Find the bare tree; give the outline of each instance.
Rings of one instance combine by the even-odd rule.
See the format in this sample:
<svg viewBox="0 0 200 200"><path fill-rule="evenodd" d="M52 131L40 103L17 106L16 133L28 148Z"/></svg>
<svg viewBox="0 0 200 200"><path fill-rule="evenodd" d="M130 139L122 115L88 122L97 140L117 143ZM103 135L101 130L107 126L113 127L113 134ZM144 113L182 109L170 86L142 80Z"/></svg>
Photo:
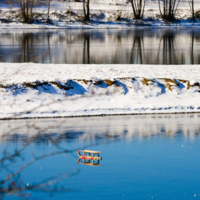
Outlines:
<svg viewBox="0 0 200 200"><path fill-rule="evenodd" d="M130 1L133 11L134 19L142 19L143 17L145 4L146 0L128 0L129 3Z"/></svg>
<svg viewBox="0 0 200 200"><path fill-rule="evenodd" d="M45 135L50 142L58 149L55 151L37 156L35 156L33 152L33 158L24 164L21 165L20 168L16 169L15 171L9 170L9 167L13 165L14 163L19 162L21 158L22 160L22 155L25 150L28 146L34 142L34 138L38 137L41 133L38 132L36 135L28 139L25 143L20 149L16 149L13 153L8 153L5 149L3 156L0 160L0 165L1 171L3 170L10 171L9 175L0 180L0 199L2 199L8 196L14 195L17 196L25 197L26 195L30 198L30 193L27 193L27 191L38 190L52 193L53 192L68 192L71 190L70 189L63 187L55 188L49 187L51 186L71 176L72 176L76 175L79 171L80 170L76 170L70 171L50 177L46 179L41 182L28 185L24 184L23 183L23 182L19 180L20 175L23 170L27 168L34 163L42 159L53 156L58 155L64 155L72 153L77 150L73 150L61 149L59 145L58 147L59 141L59 137L52 138L48 135ZM11 128L3 137L7 137L12 132ZM34 127L37 129L36 125L33 124L32 127ZM58 125L60 126L63 122L62 122Z"/></svg>
<svg viewBox="0 0 200 200"><path fill-rule="evenodd" d="M62 185L55 185L68 177L74 176L78 174L80 170L76 169L55 175L47 178L40 182L36 182L28 184L24 183L21 178L22 177L21 173L35 163L41 160L55 156L61 155L65 157L70 154L77 160L78 157L73 154L78 150L76 149L67 149L61 146L61 140L72 139L71 134L66 134L66 129L60 132L52 135L48 134L48 130L56 129L61 127L62 125L66 124L66 119L62 119L57 123L49 125L42 127L34 122L30 124L26 123L21 124L11 128L11 126L2 134L0 136L0 141L12 141L12 136L16 130L21 130L25 128L33 130L34 134L31 136L26 136L20 137L19 141L23 141L22 146L11 151L7 148L2 152L3 154L0 158L0 172L5 171L9 173L9 174L4 173L0 180L0 199L10 196L31 197L31 191L36 191L47 192L51 194L56 193L70 192L72 190ZM24 157L24 154L28 147L37 141L42 139L42 138L49 142L54 147L53 151L46 153L43 150L43 154L35 155L33 150L32 153L32 157ZM82 147L83 149L101 144L107 143L107 141L98 140ZM15 163L19 163L20 167L14 170L11 169ZM111 135L105 135L104 138L112 139ZM118 140L116 135L114 135L113 138L117 141ZM92 163L98 167L99 162L97 163ZM87 164L84 159L84 164ZM3 122L0 122L1 126ZM95 137L97 138L98 133ZM113 141L108 141L109 142L114 142ZM79 163L80 159L78 159ZM25 160L28 159L28 161Z"/></svg>
<svg viewBox="0 0 200 200"><path fill-rule="evenodd" d="M89 18L90 13L90 9L89 6L90 0L83 0L83 8L85 20L87 21L91 18Z"/></svg>
<svg viewBox="0 0 200 200"><path fill-rule="evenodd" d="M179 3L180 3L180 0L158 0L160 14L162 19L169 21L173 21L175 18L175 17Z"/></svg>
<svg viewBox="0 0 200 200"><path fill-rule="evenodd" d="M20 5L22 16L24 22L26 23L30 23L32 18L32 12L34 0L18 0Z"/></svg>
<svg viewBox="0 0 200 200"><path fill-rule="evenodd" d="M193 19L195 18L194 13L194 0L188 0L188 1L190 8L192 16L192 20Z"/></svg>
<svg viewBox="0 0 200 200"><path fill-rule="evenodd" d="M51 22L50 21L49 18L50 8L50 4L51 0L48 0L48 8L47 19L47 23Z"/></svg>

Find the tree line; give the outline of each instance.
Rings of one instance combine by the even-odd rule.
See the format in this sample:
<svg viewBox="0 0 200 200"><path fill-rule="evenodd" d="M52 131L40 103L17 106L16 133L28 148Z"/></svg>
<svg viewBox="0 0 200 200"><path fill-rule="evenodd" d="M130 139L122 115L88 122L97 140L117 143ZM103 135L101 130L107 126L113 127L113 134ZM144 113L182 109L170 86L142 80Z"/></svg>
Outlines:
<svg viewBox="0 0 200 200"><path fill-rule="evenodd" d="M44 2L48 4L47 7L48 11L47 12L47 22L50 22L49 16L50 14L50 9L51 1L53 0L17 0L17 1L20 6L22 17L24 22L27 23L31 23L33 12L34 3L37 2ZM178 9L178 6L181 0L158 0L158 1L160 16L163 20L172 21L174 20ZM142 20L144 16L144 10L146 3L147 0L127 0L127 4L128 2L132 8L133 12L133 19L139 20L140 19ZM82 0L83 8L84 20L89 22L90 18L90 0ZM191 18L193 19L195 18L194 7L194 0L188 0L191 12ZM81 0L73 0L72 1L78 2ZM15 0L11 0L12 2ZM68 0L69 2L72 0Z"/></svg>

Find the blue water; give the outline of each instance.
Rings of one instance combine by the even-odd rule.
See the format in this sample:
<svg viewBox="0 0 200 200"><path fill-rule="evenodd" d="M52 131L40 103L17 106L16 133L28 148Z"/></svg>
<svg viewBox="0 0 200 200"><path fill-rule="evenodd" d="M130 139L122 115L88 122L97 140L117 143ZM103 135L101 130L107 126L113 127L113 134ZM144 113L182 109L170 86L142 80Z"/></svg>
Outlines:
<svg viewBox="0 0 200 200"><path fill-rule="evenodd" d="M175 117L171 120L177 125L172 131L173 135L166 135L167 130L156 132L152 135L148 136L144 134L149 132L146 125L142 127L142 136L135 136L130 138L121 136L115 138L91 139L90 140L81 138L75 139L64 139L59 142L60 147L68 149L77 149L89 145L95 145L88 148L89 149L101 151L102 160L100 162L101 166L90 166L77 164L78 156L75 150L74 154L68 153L64 155L56 155L37 161L22 171L21 176L16 181L23 181L22 185L29 183L29 185L35 184L49 177L72 170L79 170L78 174L61 181L53 186L69 188L71 191L66 193L54 192L42 192L39 190L30 190L31 197L25 197L28 199L78 199L115 199L185 199L200 198L200 183L199 179L200 173L200 154L199 150L200 146L200 141L199 132L191 136L191 131L193 130L190 126L186 127L180 122L181 117ZM56 150L57 148L48 141L44 142L40 139L30 144L22 154L25 160L17 158L15 163L8 167L14 171L33 158L33 152L36 157ZM15 149L19 149L25 142L3 141L0 147L1 153L6 147L11 153ZM161 122L156 118L152 120L152 125L163 127L164 120ZM122 128L121 125L113 123L115 117L111 117L107 119L112 121L112 126ZM9 172L5 170L1 171L0 178L5 177ZM195 125L198 131L199 123L199 117L195 116L196 123ZM183 131L187 127L190 134L184 136ZM5 199L21 199L21 197L11 196ZM145 119L149 124L149 119L143 118L145 125ZM130 131L126 124L123 126ZM74 126L74 131L79 128ZM25 191L25 196L30 192ZM165 123L166 128L169 123ZM134 115L131 119L134 121ZM82 137L86 132L81 134ZM98 122L101 123L101 118ZM82 126L83 131L85 126Z"/></svg>

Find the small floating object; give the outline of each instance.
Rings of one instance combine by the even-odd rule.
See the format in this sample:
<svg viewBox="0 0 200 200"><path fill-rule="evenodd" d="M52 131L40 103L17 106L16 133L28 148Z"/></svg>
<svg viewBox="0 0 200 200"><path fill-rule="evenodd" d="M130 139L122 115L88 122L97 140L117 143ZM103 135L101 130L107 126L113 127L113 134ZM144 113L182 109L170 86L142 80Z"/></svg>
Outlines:
<svg viewBox="0 0 200 200"><path fill-rule="evenodd" d="M93 160L93 161L98 160L102 160L102 157L100 157L100 153L102 153L100 151L96 151L86 150L82 149L84 150L77 150L78 154L80 157L80 159Z"/></svg>

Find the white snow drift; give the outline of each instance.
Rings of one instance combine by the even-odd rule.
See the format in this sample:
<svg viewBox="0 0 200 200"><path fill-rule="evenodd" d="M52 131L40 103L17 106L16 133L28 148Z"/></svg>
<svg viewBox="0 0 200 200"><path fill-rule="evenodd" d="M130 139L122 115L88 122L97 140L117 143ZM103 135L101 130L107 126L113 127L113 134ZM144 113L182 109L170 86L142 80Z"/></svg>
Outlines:
<svg viewBox="0 0 200 200"><path fill-rule="evenodd" d="M0 63L0 118L46 117L77 116L93 115L116 114L162 113L185 112L200 112L200 80L199 76L200 72L200 66L196 65L137 65L62 65L52 64L48 65L28 63L20 64L10 64Z"/></svg>

